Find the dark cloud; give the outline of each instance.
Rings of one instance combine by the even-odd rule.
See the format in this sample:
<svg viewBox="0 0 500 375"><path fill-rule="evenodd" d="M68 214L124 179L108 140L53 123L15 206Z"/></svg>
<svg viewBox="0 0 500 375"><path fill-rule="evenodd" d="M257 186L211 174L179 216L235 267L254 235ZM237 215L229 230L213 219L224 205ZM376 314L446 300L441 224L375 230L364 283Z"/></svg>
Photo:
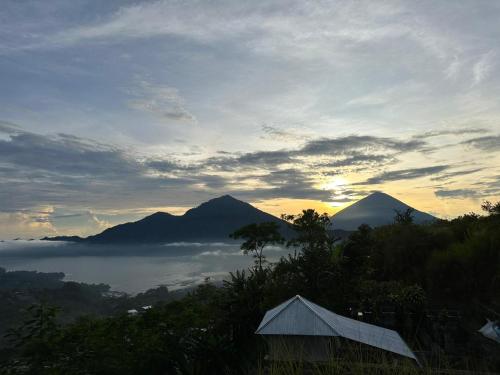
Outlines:
<svg viewBox="0 0 500 375"><path fill-rule="evenodd" d="M211 169L221 171L232 171L244 169L258 169L277 168L282 165L297 162L291 156L291 151L279 150L277 151L264 151L247 153L240 155L210 157L199 164L198 168L203 169Z"/></svg>
<svg viewBox="0 0 500 375"><path fill-rule="evenodd" d="M385 155L363 154L357 154L345 158L332 161L324 164L325 167L346 167L360 165L384 165L390 163L396 162L397 160L394 156L390 155Z"/></svg>
<svg viewBox="0 0 500 375"><path fill-rule="evenodd" d="M9 140L0 140L0 165L32 169L40 171L44 170L59 174L70 174L74 176L111 176L137 174L140 170L140 166L135 160L131 159L120 150L107 146L103 146L87 140L68 135L62 134L52 137L25 132L11 135Z"/></svg>
<svg viewBox="0 0 500 375"><path fill-rule="evenodd" d="M243 197L245 199L255 200L281 198L298 199L312 199L325 201L331 199L331 192L326 190L318 189L313 187L314 181L311 175L301 170L293 168L279 170L253 177L260 181L262 185L270 187L259 187L248 190L233 190L232 194Z"/></svg>
<svg viewBox="0 0 500 375"><path fill-rule="evenodd" d="M408 152L416 150L425 146L426 142L419 140L414 140L404 141L391 138L368 136L352 136L333 138L325 138L313 140L306 143L307 144L296 153L303 156L322 155L344 155L361 150L367 151L380 150L387 150L403 152Z"/></svg>
<svg viewBox="0 0 500 375"><path fill-rule="evenodd" d="M474 169L466 170L459 171L449 172L432 178L433 181L438 181L447 180L451 178L471 174L484 170L484 168L478 168Z"/></svg>
<svg viewBox="0 0 500 375"><path fill-rule="evenodd" d="M7 134L7 138L0 138L0 211L14 211L25 210L43 205L54 205L71 207L132 208L174 205L179 206L188 206L218 194L228 193L250 200L260 200L276 198L309 199L328 201L335 199L330 191L315 187L317 175L324 172L314 167L338 168L337 174L350 167L357 168L386 165L396 161L399 154L419 150L426 146L426 142L415 140L408 141L384 137L364 136L351 136L310 140L300 147L288 150L261 151L238 154L220 153L216 156L185 164L175 159L152 159L140 160L132 154L116 147L65 134L49 136L22 131L19 127L0 122L1 130ZM429 175L438 175L448 169L447 165L432 167L384 172L357 185L377 184L389 181L412 179ZM442 179L474 172L478 170L450 172L437 177ZM309 158L318 157L318 161ZM350 194L342 192L343 196Z"/></svg>
<svg viewBox="0 0 500 375"><path fill-rule="evenodd" d="M329 158L345 156L345 160L333 161L331 166L339 166L346 167L352 165L371 164L384 161L388 162L395 161L395 154L414 151L425 148L426 142L418 140L411 140L407 141L389 138L369 136L353 136L330 138L323 138L307 141L303 146L296 149L269 151L261 151L228 157L215 157L207 159L204 164L207 167L228 171L240 168L261 168L278 167L285 164L301 163L301 159L315 156ZM378 151L382 154L374 154Z"/></svg>
<svg viewBox="0 0 500 375"><path fill-rule="evenodd" d="M287 151L273 151L269 152L263 151L262 152L248 153L242 155L236 159L238 164L238 165L253 166L255 165L260 166L270 166L291 163L294 161L291 157L291 153Z"/></svg>
<svg viewBox="0 0 500 375"><path fill-rule="evenodd" d="M315 189L310 186L299 184L287 184L276 187L264 188L257 188L249 190L229 190L230 194L245 200L256 201L270 199L276 199L281 198L286 199L305 199L325 201L329 201L332 197L332 192L325 190Z"/></svg>
<svg viewBox="0 0 500 375"><path fill-rule="evenodd" d="M487 136L470 139L466 141L462 142L462 144L474 147L481 150L486 151L500 151L500 134L495 136Z"/></svg>
<svg viewBox="0 0 500 375"><path fill-rule="evenodd" d="M194 198L204 196L195 188L203 176L195 177L190 176L154 177L149 175L150 168L119 149L69 135L44 136L27 132L21 132L14 134L10 134L8 139L0 139L0 211L18 211L41 205L97 206L102 208L164 205L172 200L169 195L184 192L185 202L190 203ZM211 179L209 183L214 185L215 181ZM182 199L175 202L182 204Z"/></svg>
<svg viewBox="0 0 500 375"><path fill-rule="evenodd" d="M450 167L447 165L440 165L436 166L420 168L400 170L390 171L384 172L376 176L372 177L368 179L363 182L358 183L358 185L383 184L382 183L393 181L406 180L414 179L431 175L440 173L444 171Z"/></svg>
<svg viewBox="0 0 500 375"><path fill-rule="evenodd" d="M488 129L484 128L462 128L458 129L452 129L432 131L426 132L422 134L417 136L417 137L421 139L424 138L429 138L441 136L446 135L452 135L459 136L469 134L482 134L487 133L490 131Z"/></svg>
<svg viewBox="0 0 500 375"><path fill-rule="evenodd" d="M172 173L182 171L197 171L201 168L195 164L191 165L183 164L177 161L169 160L147 160L144 164L145 166L150 168L156 171L164 173Z"/></svg>
<svg viewBox="0 0 500 375"><path fill-rule="evenodd" d="M484 194L485 196L500 195L500 175L498 175L490 178L485 181L481 181L476 184L479 185L485 188L484 190Z"/></svg>
<svg viewBox="0 0 500 375"><path fill-rule="evenodd" d="M22 130L18 125L8 122L0 120L0 133L13 134L15 134L23 131Z"/></svg>
<svg viewBox="0 0 500 375"><path fill-rule="evenodd" d="M260 138L269 138L283 140L283 139L290 140L304 140L305 134L294 130L278 128L278 127L267 125L263 125L262 130L265 135Z"/></svg>
<svg viewBox="0 0 500 375"><path fill-rule="evenodd" d="M479 196L480 196L480 194L477 190L467 189L452 189L448 190L444 189L439 190L435 191L435 195L440 198L475 198Z"/></svg>

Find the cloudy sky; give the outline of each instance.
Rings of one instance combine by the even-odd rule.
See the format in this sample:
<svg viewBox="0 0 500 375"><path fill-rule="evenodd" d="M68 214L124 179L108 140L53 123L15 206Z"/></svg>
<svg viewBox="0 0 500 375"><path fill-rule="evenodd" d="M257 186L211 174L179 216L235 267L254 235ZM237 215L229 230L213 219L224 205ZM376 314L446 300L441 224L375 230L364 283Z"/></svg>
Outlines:
<svg viewBox="0 0 500 375"><path fill-rule="evenodd" d="M291 213L309 207L332 213L375 190L384 191L416 207L445 218L477 210L484 199L500 199L500 1L234 1L2 0L0 17L0 238L95 233L110 225L136 219L160 209L177 214L212 197L229 193L274 214Z"/></svg>

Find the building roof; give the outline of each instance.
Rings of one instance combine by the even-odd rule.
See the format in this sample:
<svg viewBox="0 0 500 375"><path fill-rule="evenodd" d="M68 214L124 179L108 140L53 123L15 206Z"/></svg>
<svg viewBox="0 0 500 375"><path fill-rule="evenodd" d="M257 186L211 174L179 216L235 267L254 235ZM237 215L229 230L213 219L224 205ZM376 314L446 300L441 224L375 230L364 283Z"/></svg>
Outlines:
<svg viewBox="0 0 500 375"><path fill-rule="evenodd" d="M352 319L336 314L297 295L267 312L257 330L256 334L267 335L329 336L336 336L345 338L411 358L418 362L417 358L399 334L395 331Z"/></svg>

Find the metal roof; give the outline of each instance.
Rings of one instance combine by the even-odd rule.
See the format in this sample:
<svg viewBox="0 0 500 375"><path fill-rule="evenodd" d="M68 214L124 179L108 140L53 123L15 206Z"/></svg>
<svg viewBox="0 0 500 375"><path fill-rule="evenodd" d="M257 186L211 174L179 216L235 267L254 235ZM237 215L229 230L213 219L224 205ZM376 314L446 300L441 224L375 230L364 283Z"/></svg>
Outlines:
<svg viewBox="0 0 500 375"><path fill-rule="evenodd" d="M297 295L267 312L257 330L256 334L268 335L338 336L385 350L414 359L418 362L417 358L399 334L395 331L352 319L336 314Z"/></svg>

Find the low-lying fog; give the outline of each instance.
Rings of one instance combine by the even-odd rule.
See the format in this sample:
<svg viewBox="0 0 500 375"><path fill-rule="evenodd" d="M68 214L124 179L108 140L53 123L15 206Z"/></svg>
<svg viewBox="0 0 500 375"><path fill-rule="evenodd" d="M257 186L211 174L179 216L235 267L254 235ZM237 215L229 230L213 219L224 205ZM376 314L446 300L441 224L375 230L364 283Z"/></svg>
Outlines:
<svg viewBox="0 0 500 375"><path fill-rule="evenodd" d="M208 277L215 281L224 279L229 272L248 267L254 261L250 255L243 255L238 244L222 243L173 243L158 245L92 245L63 242L37 241L18 241L0 241L0 266L9 270L24 270L46 272L64 272L67 280L91 283L102 283L109 284L113 290L134 294L164 284L171 290L192 286L201 283ZM287 254L287 250L279 247L269 247L265 251L269 261L274 261Z"/></svg>

